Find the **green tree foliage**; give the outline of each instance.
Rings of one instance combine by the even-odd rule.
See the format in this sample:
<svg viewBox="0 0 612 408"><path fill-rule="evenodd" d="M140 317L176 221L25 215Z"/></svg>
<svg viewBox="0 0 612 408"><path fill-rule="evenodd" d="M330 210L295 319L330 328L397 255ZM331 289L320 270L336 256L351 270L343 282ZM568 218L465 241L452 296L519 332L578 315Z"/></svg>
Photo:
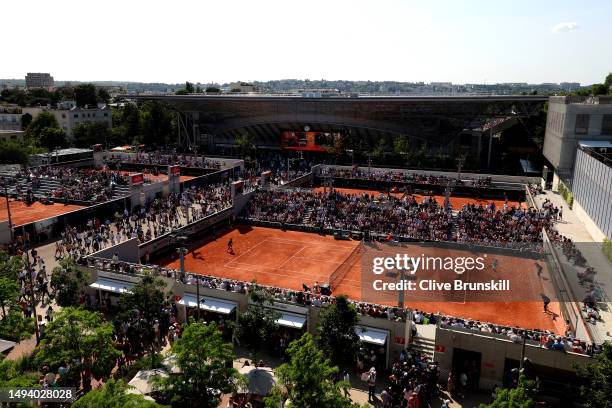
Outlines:
<svg viewBox="0 0 612 408"><path fill-rule="evenodd" d="M220 93L221 91L218 87L214 87L210 86L212 87L207 87L205 90L206 93Z"/></svg>
<svg viewBox="0 0 612 408"><path fill-rule="evenodd" d="M53 128L47 127L48 128L43 128L39 136L38 144L46 149L50 151L54 150L55 148L59 148L67 146L67 141L65 132L61 129L57 128Z"/></svg>
<svg viewBox="0 0 612 408"><path fill-rule="evenodd" d="M499 390L495 399L491 404L481 404L479 408L534 408L535 406L534 398L535 394L535 382L527 379L525 377L521 376L518 387Z"/></svg>
<svg viewBox="0 0 612 408"><path fill-rule="evenodd" d="M353 364L360 344L359 338L355 331L355 327L359 320L359 318L354 306L349 303L346 296L341 295L336 298L336 302L325 307L321 312L320 316L319 337L318 342L320 347L331 360L336 364Z"/></svg>
<svg viewBox="0 0 612 408"><path fill-rule="evenodd" d="M153 145L161 145L168 142L174 128L172 125L172 115L166 106L158 102L147 102L142 105L140 111L141 123L142 143L150 146Z"/></svg>
<svg viewBox="0 0 612 408"><path fill-rule="evenodd" d="M89 83L85 84L81 84L77 85L74 89L74 94L76 105L79 107L85 107L86 105L91 108L97 106L97 97L96 88L94 84Z"/></svg>
<svg viewBox="0 0 612 408"><path fill-rule="evenodd" d="M115 114L113 117L113 125L120 128L122 137L125 143L129 144L141 134L141 128L140 111L135 104L128 103L122 108L120 120L116 120Z"/></svg>
<svg viewBox="0 0 612 408"><path fill-rule="evenodd" d="M25 131L32 121L33 119L32 115L28 113L24 113L26 114L22 114L21 119L21 130Z"/></svg>
<svg viewBox="0 0 612 408"><path fill-rule="evenodd" d="M55 288L56 298L57 304L63 307L78 305L80 292L83 290L87 282L87 278L86 273L78 267L72 259L67 258L60 260L59 265L53 269L50 283L51 287Z"/></svg>
<svg viewBox="0 0 612 408"><path fill-rule="evenodd" d="M26 147L14 142L8 142L4 143L0 143L0 163L7 164L16 164L27 165L29 162L29 153Z"/></svg>
<svg viewBox="0 0 612 408"><path fill-rule="evenodd" d="M80 374L88 367L95 378L108 377L115 365L120 353L115 347L113 336L113 325L103 320L102 315L97 312L91 312L80 308L66 307L57 313L52 321L47 324L45 336L35 351L34 360L38 367L48 366L52 370L57 370L61 365L68 368L66 384L76 385L80 380Z"/></svg>
<svg viewBox="0 0 612 408"><path fill-rule="evenodd" d="M26 129L25 133L25 137L29 140L36 143L39 141L43 129L48 128L55 128L59 129L59 125L55 117L52 113L45 111L41 112L34 118Z"/></svg>
<svg viewBox="0 0 612 408"><path fill-rule="evenodd" d="M164 281L147 273L129 292L124 292L121 296L119 302L119 308L125 316L135 310L142 312L145 323L143 328L148 331L143 340L145 345L152 345L154 334L152 330L154 321L160 319L164 305L166 301L166 297L164 293L165 285Z"/></svg>
<svg viewBox="0 0 612 408"><path fill-rule="evenodd" d="M232 364L234 357L232 345L223 341L221 333L215 323L204 324L193 322L186 326L180 339L172 345L172 351L177 357L177 364L181 370L181 374L174 374L166 378L158 378L156 388L167 396L173 407L190 407L215 408L219 406L221 393L230 393L237 390L238 386L243 382L239 374Z"/></svg>
<svg viewBox="0 0 612 408"><path fill-rule="evenodd" d="M99 88L98 90L97 97L99 102L102 102L107 104L109 103L111 98L109 93L106 89L102 88Z"/></svg>
<svg viewBox="0 0 612 408"><path fill-rule="evenodd" d="M238 316L236 331L237 335L242 343L250 350L255 361L257 360L257 354L261 349L271 334L277 330L278 326L276 322L280 316L278 312L266 307L265 304L273 304L269 296L265 291L255 285L249 295L251 302L246 311Z"/></svg>
<svg viewBox="0 0 612 408"><path fill-rule="evenodd" d="M187 81L185 84L185 89L188 94L191 94L195 92L194 89L193 83L191 83Z"/></svg>
<svg viewBox="0 0 612 408"><path fill-rule="evenodd" d="M603 84L596 84L592 85L592 93L594 96L601 95L607 95L609 91L608 87L607 87Z"/></svg>
<svg viewBox="0 0 612 408"><path fill-rule="evenodd" d="M238 136L235 141L236 145L240 152L241 157L250 156L253 151L255 150L256 146L255 141L255 137L251 134L245 133Z"/></svg>
<svg viewBox="0 0 612 408"><path fill-rule="evenodd" d="M589 364L584 367L577 367L577 373L587 385L581 387L582 402L586 408L612 408L612 343L608 342L603 344L603 351L594 357L595 363Z"/></svg>
<svg viewBox="0 0 612 408"><path fill-rule="evenodd" d="M291 403L288 407L313 408L347 408L358 407L358 405L351 402L349 398L344 396L344 390L350 385L344 382L334 383L334 379L339 369L331 365L330 359L325 358L324 352L318 349L310 333L305 333L301 338L292 342L287 350L290 360L275 370L279 383L275 386L271 397L266 398L266 407L275 408L279 406L279 402L283 399L281 387L285 388Z"/></svg>
<svg viewBox="0 0 612 408"><path fill-rule="evenodd" d="M20 291L19 285L17 283L17 275L22 268L22 262L20 258L15 256L11 257L5 252L0 252L0 338L16 341L29 337L35 330L34 318L26 319L18 302Z"/></svg>
<svg viewBox="0 0 612 408"><path fill-rule="evenodd" d="M131 387L121 380L116 381L111 379L100 388L96 389L90 391L78 400L71 406L74 408L88 408L92 407L101 408L153 408L162 406L152 401L146 400L142 394L127 393Z"/></svg>
<svg viewBox="0 0 612 408"><path fill-rule="evenodd" d="M38 384L38 374L32 370L30 366L31 360L29 357L24 357L15 361L4 359L0 362L0 388L15 388L36 387ZM6 406L10 406L12 408L32 407L31 403L7 403Z"/></svg>
<svg viewBox="0 0 612 408"><path fill-rule="evenodd" d="M96 122L90 122L86 123L82 123L73 128L73 133L74 145L77 147L83 147L88 148L95 144L102 143L100 144L106 145L111 134L110 130L104 123Z"/></svg>
<svg viewBox="0 0 612 408"><path fill-rule="evenodd" d="M372 152L373 157L380 159L384 158L385 154L388 152L388 148L386 139L383 137L381 137L378 142L374 148Z"/></svg>
<svg viewBox="0 0 612 408"><path fill-rule="evenodd" d="M604 81L604 85L607 89L611 89L609 88L612 87L612 72L606 76L606 77Z"/></svg>

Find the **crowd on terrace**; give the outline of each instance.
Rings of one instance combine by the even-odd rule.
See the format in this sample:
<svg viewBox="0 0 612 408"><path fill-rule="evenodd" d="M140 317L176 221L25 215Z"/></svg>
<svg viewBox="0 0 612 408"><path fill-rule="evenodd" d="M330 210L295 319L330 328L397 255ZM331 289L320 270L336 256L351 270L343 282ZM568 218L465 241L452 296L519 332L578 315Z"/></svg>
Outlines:
<svg viewBox="0 0 612 408"><path fill-rule="evenodd" d="M215 169L220 169L222 166L222 162L214 159L209 159L199 156L183 154L166 154L159 152L151 152L147 153L142 153L126 156L119 154L110 155L110 160L146 165L176 165L184 167Z"/></svg>
<svg viewBox="0 0 612 408"><path fill-rule="evenodd" d="M335 296L322 294L319 285L311 287L304 286L303 290L294 290L261 285L250 282L189 273L182 275L180 271L156 265L139 265L116 260L86 257L87 264L100 270L110 271L130 275L140 275L146 273L151 273L157 276L164 276L189 285L195 285L199 283L200 287L214 289L229 292L248 294L257 285L259 289L263 289L276 301L292 303L313 307L323 307L335 302ZM548 348L552 350L581 353L588 353L597 352L598 348L577 339L568 331L563 337L546 330L521 328L514 326L508 326L474 320L457 318L438 313L429 313L415 309L412 314L413 334L416 330L416 325L427 324L440 324L445 326L492 334L507 338L515 342L521 342L523 338L539 343L541 347ZM397 307L381 305L348 299L359 315L396 321L406 321L409 315L408 309L401 309Z"/></svg>
<svg viewBox="0 0 612 408"><path fill-rule="evenodd" d="M349 169L334 168L326 167L322 173L322 176L328 176L340 178L357 179L380 181L409 183L413 183L445 186L450 183L454 185L461 185L485 188L490 186L492 181L491 177L468 178L464 177L461 178L442 175L424 174L407 172L392 170L369 170L356 167Z"/></svg>
<svg viewBox="0 0 612 408"><path fill-rule="evenodd" d="M120 185L129 185L129 179L127 175L119 172L113 171L56 166L41 166L39 167L22 170L15 176L19 177L23 177L32 182L33 189L36 190L40 185L40 180L55 180L60 183L59 187L52 190L47 198L52 199L61 198L70 200L100 202L107 201L113 197L115 186Z"/></svg>
<svg viewBox="0 0 612 408"><path fill-rule="evenodd" d="M492 202L487 205L468 204L454 213L450 205L445 208L436 202L433 197L424 197L420 203L414 195L404 194L401 198L382 193L375 195L366 193L356 194L346 194L333 190L329 192L296 189L277 191L258 191L245 210L245 216L250 219L285 224L297 224L321 228L366 232L399 238L439 241L453 241L487 245L541 242L541 228L549 228L558 215L558 210L545 208L541 210L510 207L506 204L500 209Z"/></svg>
<svg viewBox="0 0 612 408"><path fill-rule="evenodd" d="M131 212L127 209L114 215L113 220L107 219L103 221L97 218L89 219L86 224L79 226L68 226L62 233L62 239L56 243L56 256L60 257L67 253L77 259L132 238L137 238L139 243L146 242L210 215L228 208L232 205L230 192L227 185L218 184L199 188L192 188L180 194L170 194L167 198L161 199L157 198L146 205Z"/></svg>

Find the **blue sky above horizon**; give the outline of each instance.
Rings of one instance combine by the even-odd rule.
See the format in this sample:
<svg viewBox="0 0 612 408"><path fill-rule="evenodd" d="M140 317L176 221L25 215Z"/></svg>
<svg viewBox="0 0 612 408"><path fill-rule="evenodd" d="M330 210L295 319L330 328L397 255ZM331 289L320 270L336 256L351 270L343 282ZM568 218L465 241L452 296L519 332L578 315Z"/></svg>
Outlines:
<svg viewBox="0 0 612 408"><path fill-rule="evenodd" d="M599 83L612 68L612 1L497 1L325 0L294 1L268 0L159 1L113 0L92 4L75 0L21 0L3 2L0 13L4 37L0 78L23 78L26 72L50 72L58 80L106 80L152 82L220 82L293 78L338 80L450 81L454 83L541 82L575 81L584 84Z"/></svg>

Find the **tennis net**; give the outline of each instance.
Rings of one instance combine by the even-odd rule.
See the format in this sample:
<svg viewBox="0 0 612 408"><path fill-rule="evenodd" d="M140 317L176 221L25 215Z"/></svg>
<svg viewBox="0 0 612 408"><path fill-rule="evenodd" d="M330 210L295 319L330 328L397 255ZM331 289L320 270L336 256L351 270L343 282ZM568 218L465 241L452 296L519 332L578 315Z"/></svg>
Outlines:
<svg viewBox="0 0 612 408"><path fill-rule="evenodd" d="M348 272L360 256L362 249L363 243L361 242L355 246L345 259L330 275L329 282L331 290L335 290L340 283L345 277Z"/></svg>

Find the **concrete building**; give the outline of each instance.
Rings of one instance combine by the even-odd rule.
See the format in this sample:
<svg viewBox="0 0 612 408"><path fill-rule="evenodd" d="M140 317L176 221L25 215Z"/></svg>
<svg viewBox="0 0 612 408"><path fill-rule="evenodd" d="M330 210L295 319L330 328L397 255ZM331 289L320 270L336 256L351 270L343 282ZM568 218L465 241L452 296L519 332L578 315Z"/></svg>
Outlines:
<svg viewBox="0 0 612 408"><path fill-rule="evenodd" d="M54 115L56 118L60 127L64 130L68 138L72 138L74 128L83 123L102 123L110 129L112 126L112 113L110 108L106 106L91 108L81 108L76 106L69 109L53 109L46 107L23 108L23 114L28 113L34 117L43 111L47 111Z"/></svg>
<svg viewBox="0 0 612 408"><path fill-rule="evenodd" d="M577 150L573 176L573 209L576 215L582 222L595 241L601 242L605 238L612 237L612 191L612 135L608 141L580 141Z"/></svg>
<svg viewBox="0 0 612 408"><path fill-rule="evenodd" d="M544 155L553 167L553 191L557 190L560 179L571 189L574 166L579 140L604 141L612 138L612 97L608 96L590 97L564 96L554 96L549 98L549 103L545 136L543 151Z"/></svg>
<svg viewBox="0 0 612 408"><path fill-rule="evenodd" d="M0 130L7 130L16 131L21 130L21 120L22 114L20 108L8 108L0 107Z"/></svg>
<svg viewBox="0 0 612 408"><path fill-rule="evenodd" d="M26 84L26 89L41 88L50 89L54 87L54 80L52 76L48 73L27 73L25 78Z"/></svg>
<svg viewBox="0 0 612 408"><path fill-rule="evenodd" d="M24 133L26 132L19 130L0 130L0 141L1 143L10 142L21 142L23 141Z"/></svg>

